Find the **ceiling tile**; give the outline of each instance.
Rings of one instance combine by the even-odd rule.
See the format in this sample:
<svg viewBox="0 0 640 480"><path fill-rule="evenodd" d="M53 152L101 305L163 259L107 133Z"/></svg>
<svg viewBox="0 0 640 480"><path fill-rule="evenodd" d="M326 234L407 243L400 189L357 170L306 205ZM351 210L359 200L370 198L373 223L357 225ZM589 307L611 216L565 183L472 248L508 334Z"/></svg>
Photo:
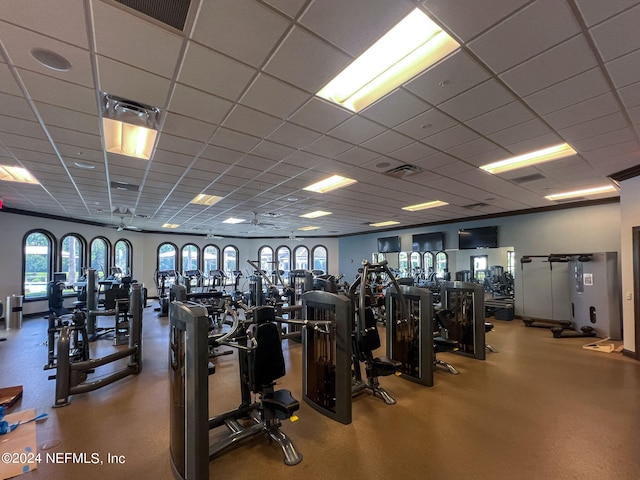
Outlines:
<svg viewBox="0 0 640 480"><path fill-rule="evenodd" d="M577 5L581 12L586 24L591 26L619 13L619 12L636 4L638 0L609 0L605 2L602 2L590 0L576 0Z"/></svg>
<svg viewBox="0 0 640 480"><path fill-rule="evenodd" d="M397 89L384 97L372 105L360 112L361 115L389 127L393 127L409 118L413 117L428 110L430 106L420 99L403 89Z"/></svg>
<svg viewBox="0 0 640 480"><path fill-rule="evenodd" d="M621 129L627 126L627 121L621 113L616 112L612 114L607 115L591 120L580 123L558 131L568 142L572 142L594 136L599 134Z"/></svg>
<svg viewBox="0 0 640 480"><path fill-rule="evenodd" d="M262 138L267 136L277 128L282 123L281 119L266 114L241 105L236 105L232 110L223 123L224 127L246 133L250 135Z"/></svg>
<svg viewBox="0 0 640 480"><path fill-rule="evenodd" d="M635 50L640 42L640 29L637 28L640 23L640 4L590 29L597 48L605 62Z"/></svg>
<svg viewBox="0 0 640 480"><path fill-rule="evenodd" d="M437 20L462 39L467 41L501 20L525 4L528 0L484 0L480 2L465 2L456 4L446 0L423 0L422 3Z"/></svg>
<svg viewBox="0 0 640 480"><path fill-rule="evenodd" d="M543 116L544 120L556 129L560 129L609 114L619 111L618 105L613 95L609 93L606 93L558 110Z"/></svg>
<svg viewBox="0 0 640 480"><path fill-rule="evenodd" d="M545 123L538 119L534 119L488 135L489 138L499 145L503 146L510 145L543 135L550 133L552 132Z"/></svg>
<svg viewBox="0 0 640 480"><path fill-rule="evenodd" d="M192 38L224 54L257 67L262 64L288 27L288 23L285 19L261 5L249 0L218 0L214 2L203 2L199 14ZM238 39L251 39L251 41L238 41Z"/></svg>
<svg viewBox="0 0 640 480"><path fill-rule="evenodd" d="M171 112L167 112L164 118L162 132L177 136L182 137L201 142L204 142L210 138L216 128L214 124L201 121L194 118L188 117Z"/></svg>
<svg viewBox="0 0 640 480"><path fill-rule="evenodd" d="M527 103L539 114L544 115L560 109L586 100L603 94L608 91L608 86L602 74L599 69L595 68L554 85L524 98Z"/></svg>
<svg viewBox="0 0 640 480"><path fill-rule="evenodd" d="M638 81L637 67L640 61L640 48L631 53L618 58L606 64L606 68L615 86L619 88Z"/></svg>
<svg viewBox="0 0 640 480"><path fill-rule="evenodd" d="M442 150L448 149L475 139L479 137L475 132L461 125L458 125L441 132L423 139L423 143L435 148Z"/></svg>
<svg viewBox="0 0 640 480"><path fill-rule="evenodd" d="M622 101L627 108L633 107L640 104L640 82L630 85L619 90L618 92Z"/></svg>
<svg viewBox="0 0 640 480"><path fill-rule="evenodd" d="M469 47L496 73L500 73L531 57L559 43L580 32L580 29L567 4L556 0L537 0L469 43Z"/></svg>
<svg viewBox="0 0 640 480"><path fill-rule="evenodd" d="M93 1L92 6L96 51L100 55L112 58L117 58L122 62L143 70L168 78L172 78L177 67L179 55L182 44L182 38L168 29L164 29L150 22L145 21L120 8L116 8L103 2ZM140 42L139 38L145 38L144 42Z"/></svg>
<svg viewBox="0 0 640 480"><path fill-rule="evenodd" d="M58 79L46 76L33 72L19 69L18 72L29 92L33 100L55 105L91 114L97 114L96 97L95 90L63 81Z"/></svg>
<svg viewBox="0 0 640 480"><path fill-rule="evenodd" d="M467 54L462 51L458 51L453 54L405 84L405 88L422 98L433 105L439 104L474 86L479 84L489 78L489 73Z"/></svg>
<svg viewBox="0 0 640 480"><path fill-rule="evenodd" d="M506 128L513 125L523 123L534 118L533 114L521 101L515 101L491 111L487 113L469 120L465 122L466 125L484 135L486 135Z"/></svg>
<svg viewBox="0 0 640 480"><path fill-rule="evenodd" d="M590 69L597 65L596 60L587 43L582 35L578 35L501 74L500 78L520 96L525 96Z"/></svg>
<svg viewBox="0 0 640 480"><path fill-rule="evenodd" d="M353 147L353 145L328 136L323 136L305 147L305 150L316 154L332 158L348 150Z"/></svg>
<svg viewBox="0 0 640 480"><path fill-rule="evenodd" d="M313 2L301 17L300 22L309 29L355 58L374 43L385 33L412 11L412 4L405 0L396 0L390 4L387 0L369 0L365 9L356 2L346 2L342 0L324 0L320 2ZM355 24L366 25L367 28L359 29L353 28Z"/></svg>
<svg viewBox="0 0 640 480"><path fill-rule="evenodd" d="M7 98L10 96L16 96L16 98L22 95L22 92L17 84L13 75L9 68L8 64L0 62L0 92L5 92L2 94L2 98ZM9 94L11 95L4 95Z"/></svg>
<svg viewBox="0 0 640 480"><path fill-rule="evenodd" d="M327 131L331 129L347 119L353 116L353 113L343 108L338 107L318 97L313 97L289 119L292 122L305 127L322 132Z"/></svg>
<svg viewBox="0 0 640 480"><path fill-rule="evenodd" d="M422 139L447 129L457 124L457 121L439 110L432 109L424 113L414 117L398 125L394 129L417 140L422 140Z"/></svg>
<svg viewBox="0 0 640 480"><path fill-rule="evenodd" d="M350 58L338 50L329 46L315 37L298 27L294 27L266 65L264 71L310 93L316 93L349 63Z"/></svg>
<svg viewBox="0 0 640 480"><path fill-rule="evenodd" d="M365 148L384 154L388 154L388 153L413 143L413 140L405 136L391 130L387 130L379 135L360 144Z"/></svg>
<svg viewBox="0 0 640 480"><path fill-rule="evenodd" d="M293 148L303 148L321 136L319 133L313 131L288 122L285 122L272 133L268 138L272 141L286 145Z"/></svg>
<svg viewBox="0 0 640 480"><path fill-rule="evenodd" d="M170 111L209 123L219 124L227 114L233 104L227 100L184 85L177 84L169 106Z"/></svg>
<svg viewBox="0 0 640 480"><path fill-rule="evenodd" d="M450 100L439 105L439 108L458 120L464 121L481 115L513 101L514 99L513 95L495 80L491 79L465 92Z"/></svg>
<svg viewBox="0 0 640 480"><path fill-rule="evenodd" d="M292 18L297 16L300 11L302 7L306 2L306 0L265 0L265 4L266 3L271 5Z"/></svg>
<svg viewBox="0 0 640 480"><path fill-rule="evenodd" d="M359 144L371 138L372 138L386 130L385 128L371 121L360 116L354 116L352 117L335 128L329 131L330 135L353 144Z"/></svg>
<svg viewBox="0 0 640 480"><path fill-rule="evenodd" d="M274 116L284 119L301 106L309 98L309 94L303 91L288 85L268 75L261 73L255 80L247 91L240 100L240 103Z"/></svg>

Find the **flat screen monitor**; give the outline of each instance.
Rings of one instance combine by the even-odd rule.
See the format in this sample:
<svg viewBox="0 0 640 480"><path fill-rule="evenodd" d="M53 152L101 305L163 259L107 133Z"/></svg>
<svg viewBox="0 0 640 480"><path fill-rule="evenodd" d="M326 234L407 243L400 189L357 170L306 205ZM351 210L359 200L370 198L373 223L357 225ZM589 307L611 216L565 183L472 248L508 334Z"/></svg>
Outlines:
<svg viewBox="0 0 640 480"><path fill-rule="evenodd" d="M384 253L401 252L401 242L399 236L393 236L391 237L382 237L377 239L378 245L378 253Z"/></svg>
<svg viewBox="0 0 640 480"><path fill-rule="evenodd" d="M459 249L493 248L498 248L498 226L490 226L488 227L482 227L466 229L461 229L458 231Z"/></svg>
<svg viewBox="0 0 640 480"><path fill-rule="evenodd" d="M65 272L54 272L53 277L53 281L56 282L66 282L67 280L67 273Z"/></svg>
<svg viewBox="0 0 640 480"><path fill-rule="evenodd" d="M431 251L442 251L444 248L444 237L443 232L432 232L434 233L414 234L412 238L412 251L422 252Z"/></svg>

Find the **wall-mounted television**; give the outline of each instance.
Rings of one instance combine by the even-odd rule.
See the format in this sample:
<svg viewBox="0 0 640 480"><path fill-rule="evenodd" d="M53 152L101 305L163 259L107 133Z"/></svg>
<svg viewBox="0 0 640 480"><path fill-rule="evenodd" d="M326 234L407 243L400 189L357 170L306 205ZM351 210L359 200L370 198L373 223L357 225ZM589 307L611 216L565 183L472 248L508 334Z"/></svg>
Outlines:
<svg viewBox="0 0 640 480"><path fill-rule="evenodd" d="M464 229L458 230L459 249L493 248L498 248L498 226L490 226L488 227L483 227Z"/></svg>
<svg viewBox="0 0 640 480"><path fill-rule="evenodd" d="M377 239L378 247L378 253L384 253L401 252L401 242L399 236L393 236L391 237L381 237Z"/></svg>
<svg viewBox="0 0 640 480"><path fill-rule="evenodd" d="M412 237L412 251L422 252L431 251L442 251L444 248L444 236L443 232L432 232L434 233L414 234Z"/></svg>

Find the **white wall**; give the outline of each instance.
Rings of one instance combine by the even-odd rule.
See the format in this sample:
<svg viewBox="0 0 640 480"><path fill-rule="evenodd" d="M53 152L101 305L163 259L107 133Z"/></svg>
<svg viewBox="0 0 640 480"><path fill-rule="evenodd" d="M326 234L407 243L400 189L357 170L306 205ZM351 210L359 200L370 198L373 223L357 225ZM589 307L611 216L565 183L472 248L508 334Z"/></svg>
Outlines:
<svg viewBox="0 0 640 480"><path fill-rule="evenodd" d="M640 176L623 181L621 185L621 222L620 235L621 239L622 293L622 303L624 338L624 348L631 352L636 352L635 337L635 311L633 297L639 293L634 291L633 266L633 252L632 231L633 227L640 226L640 192Z"/></svg>
<svg viewBox="0 0 640 480"><path fill-rule="evenodd" d="M324 245L328 251L328 266L330 274L338 271L337 239L329 238L309 238L299 241L293 241L285 238L275 239L235 239L207 240L203 234L199 236L149 233L143 233L126 230L119 233L115 228L95 226L9 213L0 211L0 243L2 250L0 265L0 299L4 300L8 296L14 294L22 294L22 243L26 232L35 229L44 229L53 234L57 240L69 233L75 233L82 236L89 242L96 236L105 236L113 245L118 239L125 238L131 242L133 249L133 277L147 286L149 297L157 295L153 279L156 268L156 258L158 245L167 241L174 243L180 248L187 243L193 243L202 248L208 244L216 244L221 250L228 245L235 245L239 251L239 267L244 273L251 268L247 263L247 259L256 260L258 256L258 249L265 244L275 248L284 244L292 250L299 245L306 245L310 250L317 245ZM23 314L37 313L47 311L47 301L31 301L24 303Z"/></svg>

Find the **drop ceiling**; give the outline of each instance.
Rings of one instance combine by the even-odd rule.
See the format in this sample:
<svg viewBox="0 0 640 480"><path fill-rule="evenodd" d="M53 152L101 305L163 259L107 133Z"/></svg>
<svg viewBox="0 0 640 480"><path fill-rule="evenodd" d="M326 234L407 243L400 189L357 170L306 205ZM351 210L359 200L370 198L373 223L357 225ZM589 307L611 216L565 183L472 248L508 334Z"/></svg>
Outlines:
<svg viewBox="0 0 640 480"><path fill-rule="evenodd" d="M401 227L553 206L544 195L608 184L608 175L640 164L640 1L549 0L497 0L454 2L447 0L192 0L181 31L110 0L55 0L3 0L0 24L0 164L26 167L40 182L40 186L0 182L0 196L7 208L111 225L123 222L144 230L161 230L164 223L178 224L178 232L253 237L287 236L293 230L310 225L321 227L304 235L331 236L376 231L369 223L395 220ZM319 99L314 93L415 7L422 9L461 44L458 50L357 114ZM149 161L105 153L98 103L101 91L161 109L160 129L155 152ZM579 155L494 176L478 169L480 165L567 141ZM353 186L323 194L304 191L304 187L335 173L358 180ZM72 65L68 71L53 70L38 63L30 52L40 47L60 55ZM401 207L434 200L449 202L447 206L413 213ZM200 193L224 197L213 206L194 205L189 202ZM316 209L333 213L311 221L299 216ZM398 176L384 173L405 165L417 171ZM229 216L246 220L238 225L222 223Z"/></svg>

